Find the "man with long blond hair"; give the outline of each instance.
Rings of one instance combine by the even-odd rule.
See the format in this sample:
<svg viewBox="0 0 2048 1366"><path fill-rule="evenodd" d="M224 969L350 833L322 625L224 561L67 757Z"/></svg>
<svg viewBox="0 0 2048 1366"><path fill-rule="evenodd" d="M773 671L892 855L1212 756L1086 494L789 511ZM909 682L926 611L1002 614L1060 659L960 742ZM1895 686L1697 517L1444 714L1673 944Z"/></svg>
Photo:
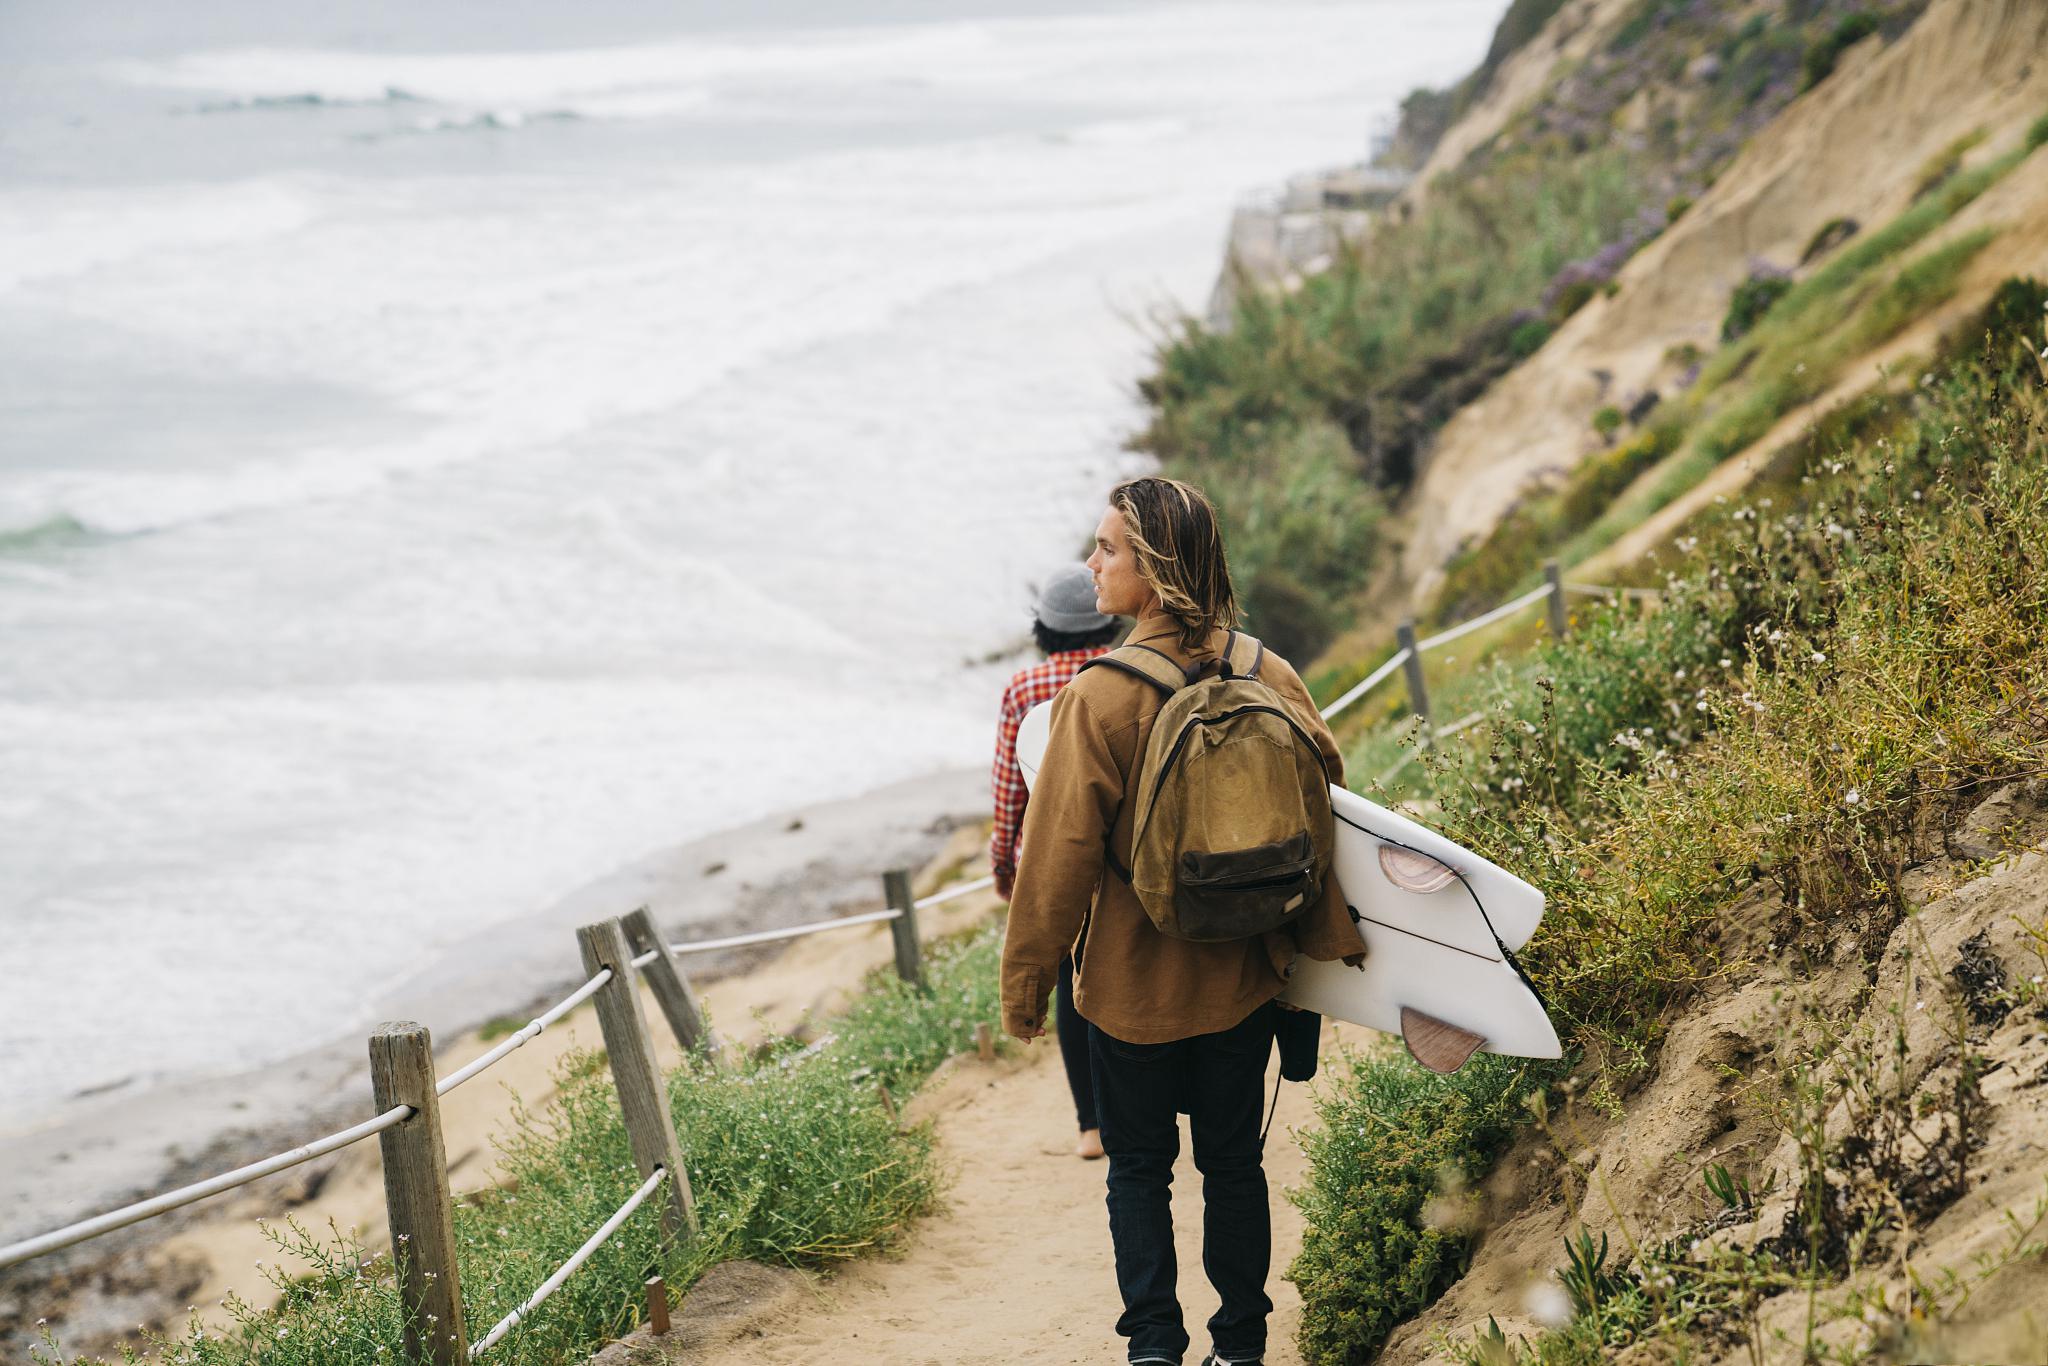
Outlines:
<svg viewBox="0 0 2048 1366"><path fill-rule="evenodd" d="M1222 1302L1209 1324L1212 1363L1258 1363L1265 1347L1271 1236L1260 1127L1264 1077L1274 1038L1274 1003L1299 952L1325 961L1357 956L1362 947L1333 876L1325 881L1314 907L1284 928L1244 939L1200 943L1160 932L1119 870L1131 866L1136 801L1127 801L1163 701L1158 689L1117 668L1082 670L1053 701L1050 740L1025 817L1023 841L1030 854L1018 867L1003 958L1002 993L1005 1031L1025 1041L1042 1035L1059 962L1071 951L1078 1011L1088 1022L1098 1121L1108 1159L1107 1204L1123 1313L1116 1322L1132 1363L1178 1366L1190 1343L1177 1297L1169 1186L1180 1143L1177 1113L1189 1114L1195 1163L1204 1176L1204 1267ZM1198 488L1156 476L1129 481L1112 490L1089 561L1099 613L1137 618L1128 642L1165 656L1192 679L1220 659L1237 614L1216 512ZM1286 661L1266 651L1257 673L1316 744L1331 782L1341 782L1341 757L1297 673Z"/></svg>

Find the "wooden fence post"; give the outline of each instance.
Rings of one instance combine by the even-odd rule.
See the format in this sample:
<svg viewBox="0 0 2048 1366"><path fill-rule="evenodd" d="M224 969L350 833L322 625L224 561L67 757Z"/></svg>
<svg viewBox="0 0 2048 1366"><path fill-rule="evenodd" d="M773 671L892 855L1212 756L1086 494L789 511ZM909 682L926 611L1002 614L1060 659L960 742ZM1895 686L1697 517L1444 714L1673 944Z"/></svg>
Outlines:
<svg viewBox="0 0 2048 1366"><path fill-rule="evenodd" d="M456 1263L451 1200L429 1030L415 1022L380 1023L368 1042L375 1105L380 1114L398 1105L411 1106L415 1114L379 1134L390 1230L405 1314L402 1345L406 1360L424 1366L468 1366L468 1342Z"/></svg>
<svg viewBox="0 0 2048 1366"><path fill-rule="evenodd" d="M1413 713L1423 721L1422 743L1425 748L1434 744L1434 733L1420 652L1416 647L1417 641L1414 619L1406 618L1399 625L1397 634L1400 647L1407 652L1403 667Z"/></svg>
<svg viewBox="0 0 2048 1366"><path fill-rule="evenodd" d="M897 970L902 980L922 989L925 985L916 918L916 913L909 872L905 870L893 870L884 874L885 904L901 913L890 922Z"/></svg>
<svg viewBox="0 0 2048 1366"><path fill-rule="evenodd" d="M658 1167L666 1168L668 1197L662 1205L662 1225L668 1237L699 1232L691 1187L639 999L624 930L617 918L578 928L577 936L585 969L592 974L609 967L613 976L596 994L594 999L633 1155L643 1180Z"/></svg>
<svg viewBox="0 0 2048 1366"><path fill-rule="evenodd" d="M682 974L675 957L653 923L648 908L642 907L623 917L621 922L631 951L637 957L653 950L657 956L645 968L646 979L677 1040L686 1052L696 1052L701 1048L715 1056L718 1042L705 1025L697 998Z"/></svg>
<svg viewBox="0 0 2048 1366"><path fill-rule="evenodd" d="M1568 616L1560 562L1553 557L1544 563L1544 575L1550 591L1547 603L1550 630L1555 637L1562 638L1568 633Z"/></svg>

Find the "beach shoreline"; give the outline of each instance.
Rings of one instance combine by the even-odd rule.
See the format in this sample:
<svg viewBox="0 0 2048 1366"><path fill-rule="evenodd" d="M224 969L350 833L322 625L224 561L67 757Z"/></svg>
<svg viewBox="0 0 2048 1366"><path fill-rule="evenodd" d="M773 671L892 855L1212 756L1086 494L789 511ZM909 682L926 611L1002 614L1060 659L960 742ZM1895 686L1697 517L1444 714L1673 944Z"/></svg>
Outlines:
<svg viewBox="0 0 2048 1366"><path fill-rule="evenodd" d="M582 982L573 928L647 905L666 934L679 938L703 938L824 918L880 904L882 872L891 867L927 868L943 848L964 856L968 837L987 818L986 774L964 767L926 774L847 800L804 806L659 850L472 938L375 1000L374 1019L418 1018L432 1029L444 1068L481 1049L484 1025L510 1018L522 1022ZM36 1128L0 1136L0 1242L26 1237L149 1194L224 1171L362 1119L370 1110L364 1029L255 1071L172 1083L127 1096L116 1090L73 1100ZM111 1266L175 1292L153 1251L244 1203L231 1194L0 1273L0 1342L14 1312L33 1322L36 1287L70 1284ZM373 1144L272 1177L240 1194L263 1193L282 1211L314 1195L346 1164L377 1164ZM688 964L694 981L710 982L746 974L784 948L774 944L703 955ZM199 1268L170 1280L208 1280ZM121 1322L131 1329L138 1316L130 1306Z"/></svg>

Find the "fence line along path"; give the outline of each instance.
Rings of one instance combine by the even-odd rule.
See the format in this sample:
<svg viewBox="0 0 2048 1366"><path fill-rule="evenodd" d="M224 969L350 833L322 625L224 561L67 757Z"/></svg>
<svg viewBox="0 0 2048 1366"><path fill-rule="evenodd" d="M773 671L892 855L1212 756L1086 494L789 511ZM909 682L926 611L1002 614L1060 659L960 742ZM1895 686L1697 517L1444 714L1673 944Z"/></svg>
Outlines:
<svg viewBox="0 0 2048 1366"><path fill-rule="evenodd" d="M1608 587L1565 582L1560 563L1554 559L1544 562L1544 584L1475 617L1453 625L1427 638L1417 638L1414 617L1405 618L1398 627L1396 652L1320 712L1326 721L1344 712L1400 670L1405 675L1411 712L1422 724L1421 734L1423 747L1464 730L1481 719L1483 714L1473 713L1438 729L1433 724L1421 658L1466 636L1510 618L1540 602L1547 604L1548 629L1557 638L1568 634L1567 594L1575 593L1613 598L1643 598L1654 602L1659 597L1658 590ZM1391 776L1411 760L1405 759L1385 776Z"/></svg>
<svg viewBox="0 0 2048 1366"><path fill-rule="evenodd" d="M418 1104L382 1105L369 1119L224 1173L38 1234L0 1247L0 1270L25 1263L248 1185L410 1123L420 1114ZM916 911L948 902L992 886L993 878L985 877L950 886L910 904L772 931L669 946L675 952L705 952L746 943L764 943L884 921L913 923ZM614 970L609 965L591 974L580 986L482 1055L433 1083L436 1099L478 1077L596 995L614 980ZM665 984L658 973L648 973L649 985L672 1022L678 1017L669 1008L678 995L689 996L688 984L678 977ZM706 1032L687 1038L679 1028L678 1041L688 1051L716 1045ZM627 961L634 970L645 970L655 963L660 951L652 948ZM399 1025L382 1026L373 1040Z"/></svg>
<svg viewBox="0 0 2048 1366"><path fill-rule="evenodd" d="M375 1114L366 1121L225 1173L0 1247L0 1270L26 1262L236 1189L376 1136L382 1151L390 1226L409 1251L400 1261L401 1297L408 1309L404 1355L419 1366L462 1366L498 1343L547 1299L662 1185L670 1191L661 1208L665 1239L695 1236L696 1219L685 1160L686 1136L675 1131L634 981L642 972L681 1045L715 1063L720 1053L674 958L887 922L891 925L898 975L924 989L916 913L993 886L992 876L963 882L914 901L908 872L894 869L884 876L884 909L674 945L660 941L645 911L583 927L576 932L586 977L580 986L500 1043L446 1077L436 1078L429 1032L411 1021L382 1025L369 1041ZM472 1346L466 1341L452 1228L452 1200L439 1122L439 1098L483 1074L578 1007L596 999L611 1070L642 1181L627 1201L526 1301ZM1656 599L1655 591L1566 584L1553 560L1545 566L1545 586L1425 639L1416 639L1413 619L1402 622L1397 652L1322 711L1325 719L1337 716L1399 671L1407 675L1412 709L1423 724L1424 743L1456 734L1481 719L1476 712L1438 730L1431 725L1420 657L1547 599L1552 632L1563 635L1568 619L1563 607L1566 592Z"/></svg>

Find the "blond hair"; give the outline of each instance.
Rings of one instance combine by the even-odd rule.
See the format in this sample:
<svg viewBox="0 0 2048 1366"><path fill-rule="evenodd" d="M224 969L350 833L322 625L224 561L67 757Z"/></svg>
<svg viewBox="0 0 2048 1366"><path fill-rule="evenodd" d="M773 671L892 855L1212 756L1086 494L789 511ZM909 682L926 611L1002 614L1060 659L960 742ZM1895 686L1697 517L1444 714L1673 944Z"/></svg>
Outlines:
<svg viewBox="0 0 2048 1366"><path fill-rule="evenodd" d="M1204 493L1194 485L1161 477L1144 477L1119 484L1111 493L1109 503L1120 514L1141 580L1155 593L1164 612L1179 625L1182 648L1199 651L1215 630L1236 625L1237 610L1216 511Z"/></svg>

